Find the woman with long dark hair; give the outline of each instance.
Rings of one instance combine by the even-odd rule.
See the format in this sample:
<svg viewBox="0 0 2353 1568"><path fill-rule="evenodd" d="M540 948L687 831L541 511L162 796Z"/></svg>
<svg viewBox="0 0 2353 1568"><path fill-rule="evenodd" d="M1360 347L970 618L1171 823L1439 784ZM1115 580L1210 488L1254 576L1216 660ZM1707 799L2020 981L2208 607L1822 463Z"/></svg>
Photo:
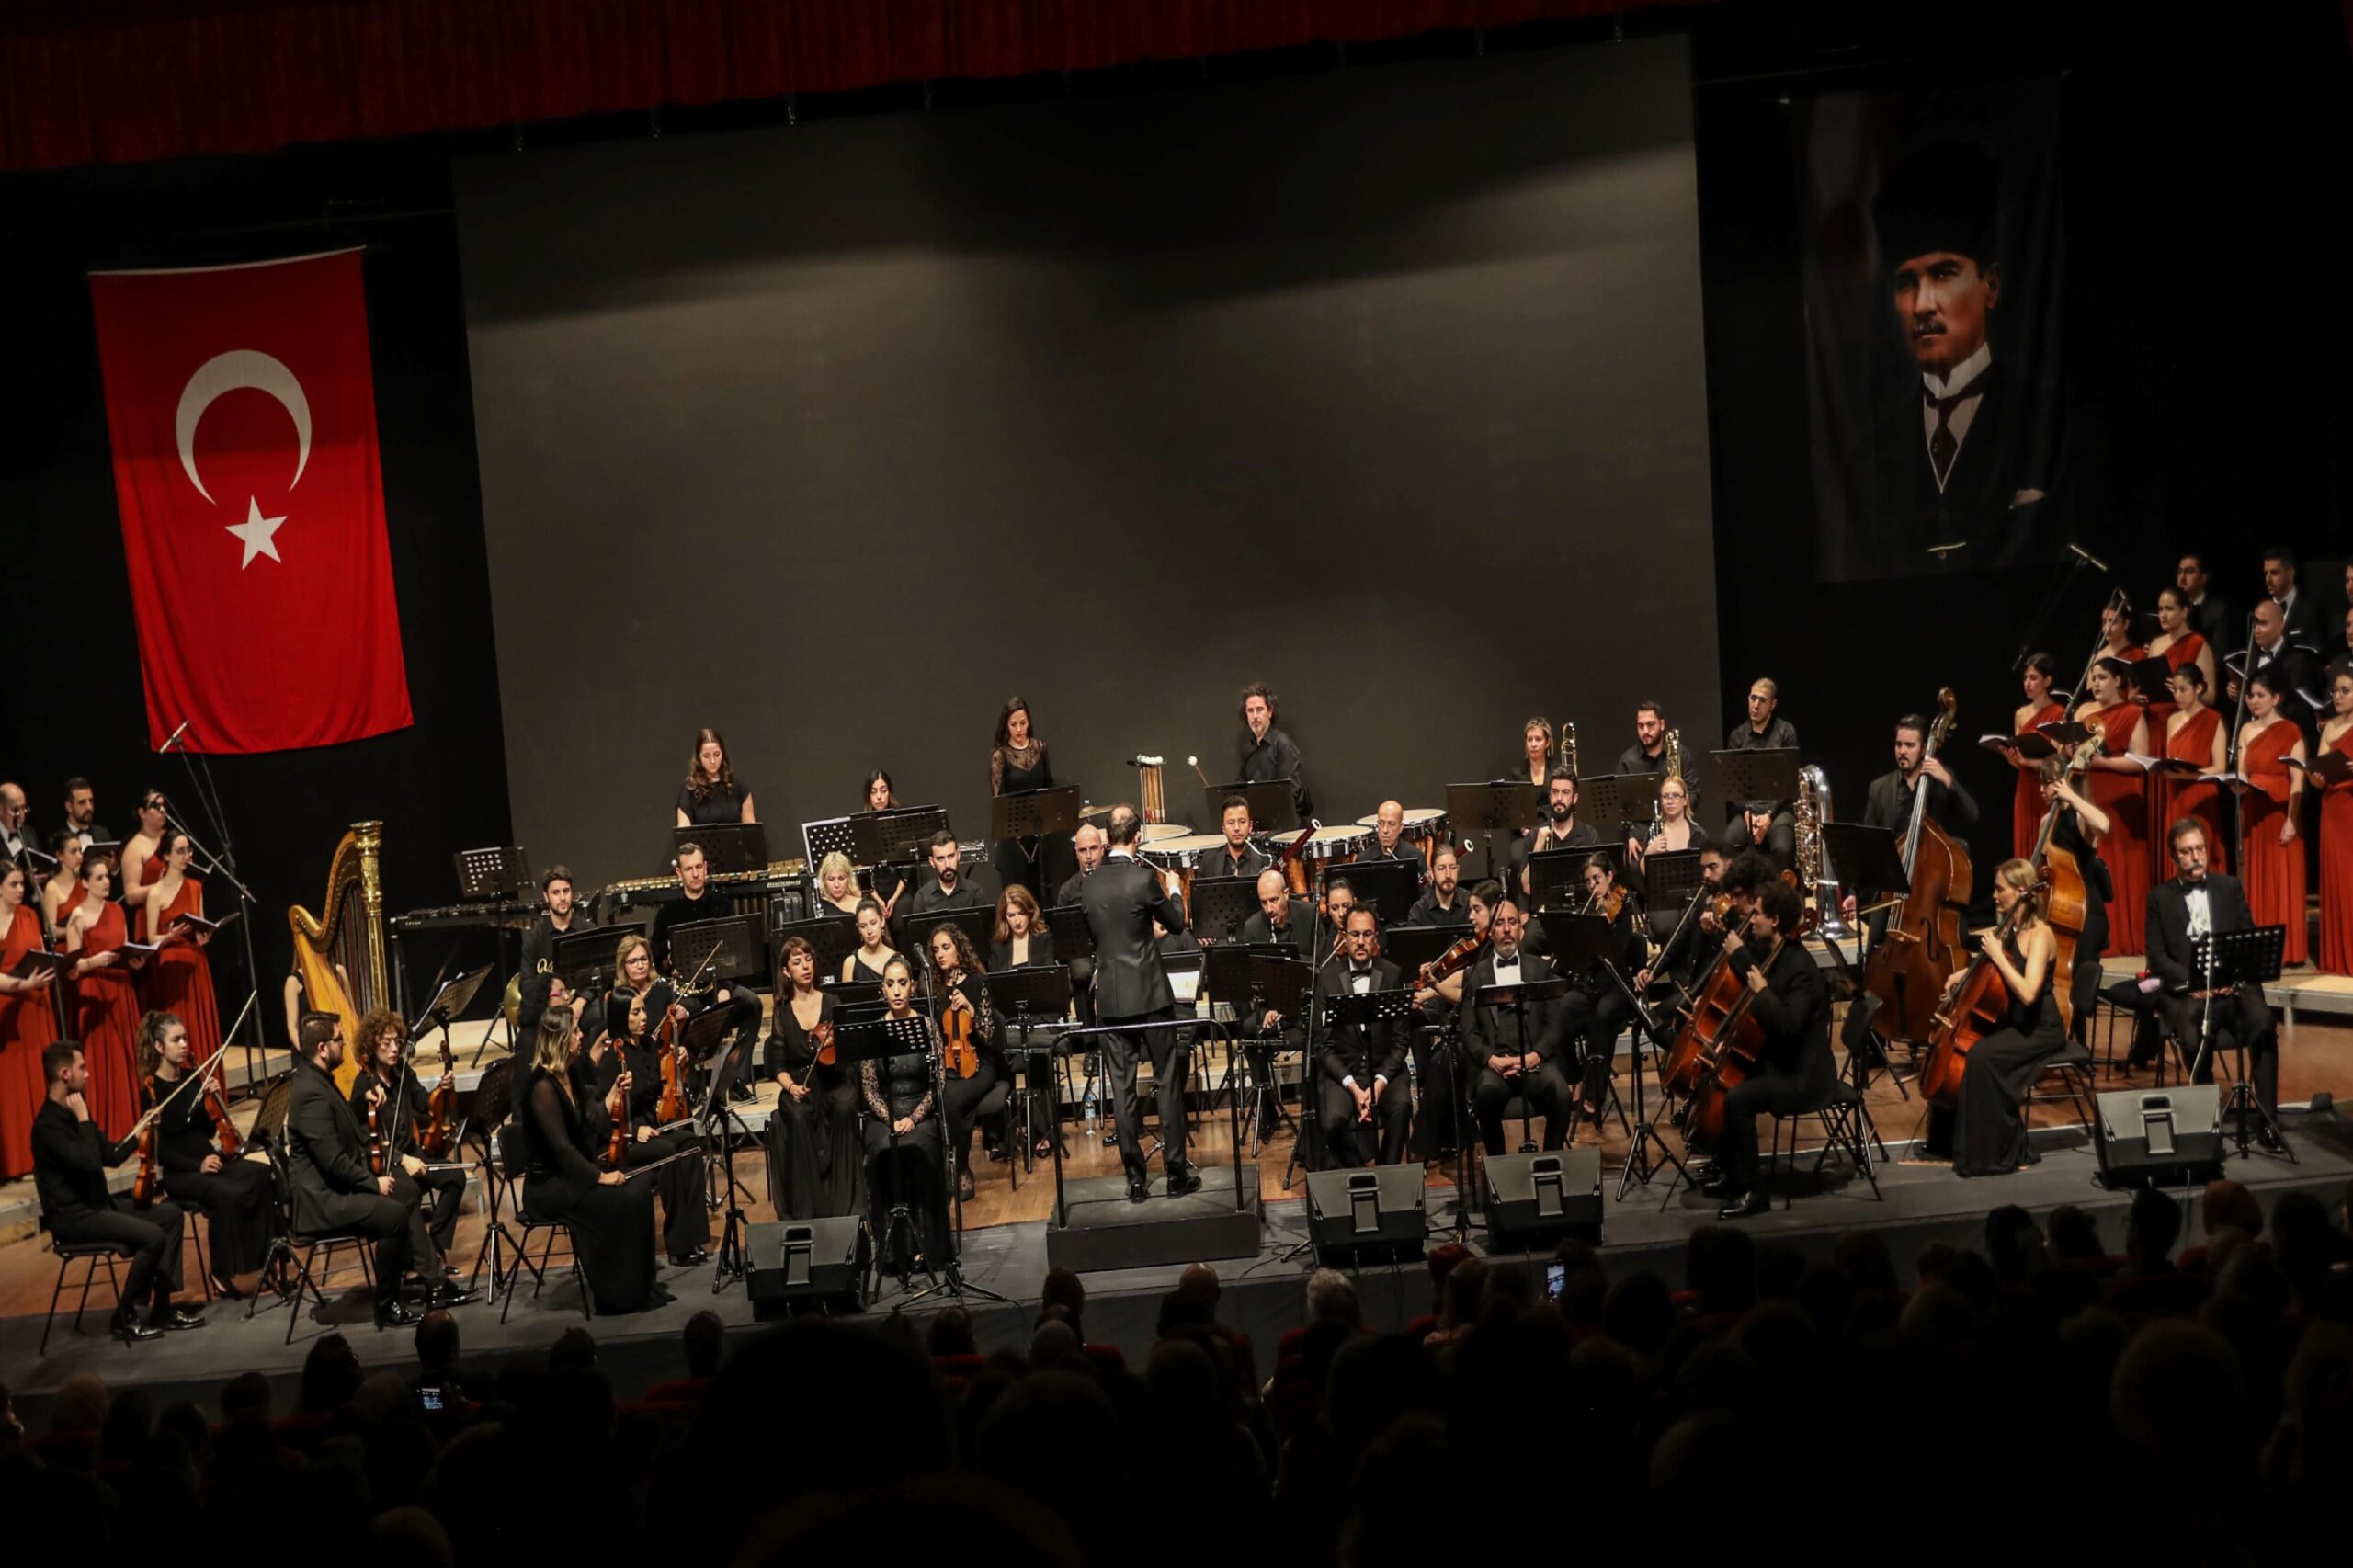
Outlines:
<svg viewBox="0 0 2353 1568"><path fill-rule="evenodd" d="M991 796L1054 788L1046 743L1035 733L1028 702L1017 694L1007 699L996 722L990 757ZM1055 889L1075 871L1075 858L1067 832L996 840L990 854L1002 886L1022 885L1034 893Z"/></svg>
<svg viewBox="0 0 2353 1568"><path fill-rule="evenodd" d="M896 906L908 885L904 868L886 863L870 868L870 891L880 905L886 922L894 917ZM878 767L869 771L864 781L861 812L877 812L898 809L900 804L891 775L884 769Z"/></svg>
<svg viewBox="0 0 2353 1568"><path fill-rule="evenodd" d="M149 980L148 995L152 1007L178 1015L187 1027L192 1062L200 1067L221 1046L221 1024L214 985L206 951L212 933L200 928L175 935L168 928L182 915L200 918L204 915L203 882L188 872L193 843L186 833L168 829L149 865L162 867L161 874L150 881L142 898L143 927L152 934L145 939L160 946Z"/></svg>
<svg viewBox="0 0 2353 1568"><path fill-rule="evenodd" d="M692 760L676 804L676 826L756 823L757 819L751 790L735 777L723 738L714 727L699 729Z"/></svg>
<svg viewBox="0 0 2353 1568"><path fill-rule="evenodd" d="M608 1150L608 1124L601 1106L574 1084L574 1067L579 1047L576 1024L569 1008L549 1008L533 1034L529 1070L515 1113L525 1174L520 1205L527 1220L567 1224L597 1312L627 1313L656 1304L654 1191L646 1180L631 1181L621 1170L599 1170L597 1162Z"/></svg>
<svg viewBox="0 0 2353 1568"><path fill-rule="evenodd" d="M779 988L763 1068L779 1091L769 1122L769 1176L771 1199L780 1218L803 1219L855 1213L861 1161L856 1125L858 1087L847 1068L833 1060L835 995L818 987L814 949L804 937L787 937L779 952Z"/></svg>
<svg viewBox="0 0 2353 1568"><path fill-rule="evenodd" d="M223 1156L217 1143L221 1129L212 1113L206 1089L190 1088L172 1098L157 1122L157 1153L164 1193L181 1206L206 1214L210 1239L208 1266L225 1293L236 1294L238 1277L257 1274L265 1265L278 1220L270 1169L266 1158ZM149 1085L145 1107L173 1096L186 1074L202 1065L194 1053L190 1033L182 1019L167 1010L151 1010L141 1019L139 1036L142 1082Z"/></svg>
<svg viewBox="0 0 2353 1568"><path fill-rule="evenodd" d="M864 1131L871 1230L878 1239L878 1269L904 1276L926 1260L942 1261L949 1227L940 1173L945 1146L931 1064L942 1046L938 1026L915 1010L914 972L904 957L893 954L886 964L881 989L888 1017L894 1020L923 1019L930 1054L897 1054L859 1063L861 1097L868 1118ZM889 1218L892 1208L905 1204L915 1221L912 1253L903 1233L893 1233Z"/></svg>

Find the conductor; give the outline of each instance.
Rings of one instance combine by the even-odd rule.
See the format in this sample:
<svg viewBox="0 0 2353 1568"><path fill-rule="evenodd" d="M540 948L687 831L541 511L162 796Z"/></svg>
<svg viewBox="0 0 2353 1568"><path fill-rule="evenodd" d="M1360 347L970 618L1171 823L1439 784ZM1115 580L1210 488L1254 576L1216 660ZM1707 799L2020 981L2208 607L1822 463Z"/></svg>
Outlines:
<svg viewBox="0 0 2353 1568"><path fill-rule="evenodd" d="M1173 1020L1176 999L1157 953L1154 920L1170 934L1183 932L1187 920L1181 904L1168 895L1157 875L1135 858L1141 816L1131 804L1115 805L1108 824L1108 853L1101 868L1083 881L1077 894L1095 945L1094 984L1097 1015L1107 1028ZM1180 1197L1199 1189L1202 1181L1186 1161L1187 1127L1183 1091L1188 1065L1178 1029L1145 1028L1103 1036L1115 1099L1117 1139L1131 1202L1141 1204L1148 1198L1146 1169L1141 1148L1137 1078L1139 1058L1148 1051L1154 1065L1168 1197Z"/></svg>

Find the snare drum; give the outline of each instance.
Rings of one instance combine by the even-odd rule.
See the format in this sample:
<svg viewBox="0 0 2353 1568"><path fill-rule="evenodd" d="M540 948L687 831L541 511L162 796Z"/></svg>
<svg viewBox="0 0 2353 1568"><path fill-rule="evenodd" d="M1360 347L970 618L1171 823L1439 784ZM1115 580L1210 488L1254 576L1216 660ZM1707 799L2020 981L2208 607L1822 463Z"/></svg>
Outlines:
<svg viewBox="0 0 2353 1568"><path fill-rule="evenodd" d="M1221 849L1226 841L1221 834L1177 833L1139 846L1139 853L1147 863L1176 878L1179 897L1185 903L1189 915L1192 884L1200 859Z"/></svg>
<svg viewBox="0 0 2353 1568"><path fill-rule="evenodd" d="M1426 862L1430 858L1438 844L1450 835L1450 824L1443 808L1404 808L1401 841L1411 844L1420 851ZM1358 826L1370 830L1377 826L1376 815L1368 815L1358 819Z"/></svg>
<svg viewBox="0 0 2353 1568"><path fill-rule="evenodd" d="M1287 868L1294 892L1303 897L1322 883L1330 867L1354 860L1375 842L1372 832L1362 827L1350 825L1315 829Z"/></svg>

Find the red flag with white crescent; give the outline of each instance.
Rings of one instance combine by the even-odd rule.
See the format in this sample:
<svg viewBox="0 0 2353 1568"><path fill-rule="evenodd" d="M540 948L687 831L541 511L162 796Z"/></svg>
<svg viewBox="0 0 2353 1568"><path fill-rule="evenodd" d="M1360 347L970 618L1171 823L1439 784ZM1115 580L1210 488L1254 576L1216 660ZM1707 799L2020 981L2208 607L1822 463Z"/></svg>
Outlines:
<svg viewBox="0 0 2353 1568"><path fill-rule="evenodd" d="M93 274L90 284L152 744L159 747L185 722L184 746L203 753L243 753L335 744L412 723L382 496L360 253L348 251L254 265L172 271Z"/></svg>

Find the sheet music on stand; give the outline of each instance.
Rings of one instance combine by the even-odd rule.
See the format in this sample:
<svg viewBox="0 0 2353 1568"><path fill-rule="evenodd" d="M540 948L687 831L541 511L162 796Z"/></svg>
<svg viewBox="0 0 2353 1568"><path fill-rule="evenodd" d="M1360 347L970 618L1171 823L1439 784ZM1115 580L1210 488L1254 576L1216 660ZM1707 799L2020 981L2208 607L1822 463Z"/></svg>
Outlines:
<svg viewBox="0 0 2353 1568"><path fill-rule="evenodd" d="M685 844L693 843L702 849L713 875L766 870L770 863L765 839L765 824L739 823L672 827L674 858Z"/></svg>
<svg viewBox="0 0 2353 1568"><path fill-rule="evenodd" d="M670 962L679 980L689 980L699 972L703 983L740 979L761 972L766 967L767 943L761 917L755 914L683 924L672 928L670 949ZM704 968L706 959L710 959L709 969Z"/></svg>
<svg viewBox="0 0 2353 1568"><path fill-rule="evenodd" d="M1586 902L1587 896L1583 881L1583 869L1587 859L1605 846L1583 846L1534 852L1528 857L1529 897L1535 910L1574 908Z"/></svg>
<svg viewBox="0 0 2353 1568"><path fill-rule="evenodd" d="M689 1063L699 1064L709 1060L730 1028L728 1013L725 1008L713 1008L689 1018L677 1037Z"/></svg>
<svg viewBox="0 0 2353 1568"><path fill-rule="evenodd" d="M1704 881L1699 850L1661 851L1644 857L1643 874L1648 892L1648 904L1653 913L1680 909L1690 902Z"/></svg>
<svg viewBox="0 0 2353 1568"><path fill-rule="evenodd" d="M854 858L850 816L806 821L801 825L804 851L804 862L813 878L824 856L838 852Z"/></svg>
<svg viewBox="0 0 2353 1568"><path fill-rule="evenodd" d="M852 835L852 859L861 865L920 862L927 854L929 840L935 833L950 831L949 814L943 807L933 804L853 814L848 820Z"/></svg>
<svg viewBox="0 0 2353 1568"><path fill-rule="evenodd" d="M631 928L590 927L557 935L551 941L550 969L575 994L584 994L594 983L619 979L611 971L618 944Z"/></svg>
<svg viewBox="0 0 2353 1568"><path fill-rule="evenodd" d="M799 937L812 946L819 977L838 973L842 962L860 946L854 916L835 914L804 920L777 922L770 933L771 940L779 953L788 937ZM779 967L779 984L780 993L788 983Z"/></svg>
<svg viewBox="0 0 2353 1568"><path fill-rule="evenodd" d="M1325 880L1337 875L1348 882L1358 904L1373 906L1382 928L1402 921L1420 894L1420 873L1412 860L1361 859L1332 865L1325 870Z"/></svg>
<svg viewBox="0 0 2353 1568"><path fill-rule="evenodd" d="M1606 835L1616 824L1639 823L1646 825L1656 814L1659 787L1665 775L1662 774L1607 775L1579 781L1577 812L1580 820L1595 824L1597 831Z"/></svg>
<svg viewBox="0 0 2353 1568"><path fill-rule="evenodd" d="M1078 958L1092 957L1095 951L1095 942L1082 905L1054 905L1044 912L1053 940L1053 949L1058 960L1065 964Z"/></svg>
<svg viewBox="0 0 2353 1568"><path fill-rule="evenodd" d="M2285 925L2270 925L2221 933L2209 932L2193 937L2191 970L2194 989L2215 989L2245 984L2263 985L2278 982L2283 970Z"/></svg>
<svg viewBox="0 0 2353 1568"><path fill-rule="evenodd" d="M1078 825L1081 789L1076 784L1048 789L1009 792L992 797L992 837L999 841L1074 833Z"/></svg>
<svg viewBox="0 0 2353 1568"><path fill-rule="evenodd" d="M1191 906L1186 910L1188 930L1198 937L1207 937L1214 943L1227 943L1237 939L1242 926L1258 908L1256 888L1256 879L1252 877L1197 878L1191 888Z"/></svg>
<svg viewBox="0 0 2353 1568"><path fill-rule="evenodd" d="M531 901L534 891L525 851L518 846L498 846L460 850L454 858L460 901Z"/></svg>
<svg viewBox="0 0 2353 1568"><path fill-rule="evenodd" d="M1451 926L1403 925L1388 928L1382 932L1381 955L1399 967L1409 980L1459 940L1473 934L1470 926Z"/></svg>
<svg viewBox="0 0 2353 1568"><path fill-rule="evenodd" d="M1530 783L1508 782L1451 783L1445 786L1448 820L1457 836L1472 832L1500 835L1533 830L1542 816L1543 789Z"/></svg>
<svg viewBox="0 0 2353 1568"><path fill-rule="evenodd" d="M1319 1028L1327 1033L1349 1023L1365 1028L1384 1021L1417 1019L1412 991L1403 988L1358 994L1345 989L1322 992Z"/></svg>
<svg viewBox="0 0 2353 1568"><path fill-rule="evenodd" d="M1708 778L1727 823L1748 801L1771 801L1779 811L1795 800L1798 789L1801 754L1793 747L1749 750L1712 751L1708 754Z"/></svg>

